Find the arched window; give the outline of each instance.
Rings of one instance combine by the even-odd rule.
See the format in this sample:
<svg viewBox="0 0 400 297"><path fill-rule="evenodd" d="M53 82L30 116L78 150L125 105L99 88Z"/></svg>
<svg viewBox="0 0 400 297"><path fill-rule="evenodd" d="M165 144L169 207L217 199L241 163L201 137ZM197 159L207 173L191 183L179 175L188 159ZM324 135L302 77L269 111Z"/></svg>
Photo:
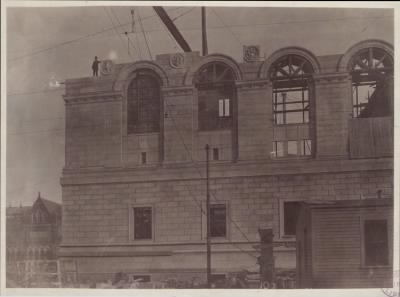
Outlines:
<svg viewBox="0 0 400 297"><path fill-rule="evenodd" d="M234 71L228 66L223 63L218 62L214 62L205 65L200 69L195 77L194 82L198 91L198 108L199 130L210 130L231 129L233 121L233 107L235 99L235 86L234 88L235 75Z"/></svg>
<svg viewBox="0 0 400 297"><path fill-rule="evenodd" d="M161 102L160 97L160 82L153 74L147 71L138 71L134 80L129 84L127 95L127 110L128 114L127 118L128 126L128 133L151 133L160 131L160 106Z"/></svg>
<svg viewBox="0 0 400 297"><path fill-rule="evenodd" d="M269 75L273 86L273 122L275 127L291 124L293 132L297 129L294 125L301 125L308 124L312 119L313 106L312 102L313 90L312 77L314 70L310 62L305 58L299 55L293 54L289 54L283 56L275 61L271 66ZM307 131L307 133L291 133L291 139L273 141L273 151L274 157L307 156L312 154L311 132Z"/></svg>
<svg viewBox="0 0 400 297"><path fill-rule="evenodd" d="M352 78L353 117L365 117L388 116L392 114L393 110L393 59L390 54L379 48L375 47L369 47L359 51L351 58L349 66Z"/></svg>

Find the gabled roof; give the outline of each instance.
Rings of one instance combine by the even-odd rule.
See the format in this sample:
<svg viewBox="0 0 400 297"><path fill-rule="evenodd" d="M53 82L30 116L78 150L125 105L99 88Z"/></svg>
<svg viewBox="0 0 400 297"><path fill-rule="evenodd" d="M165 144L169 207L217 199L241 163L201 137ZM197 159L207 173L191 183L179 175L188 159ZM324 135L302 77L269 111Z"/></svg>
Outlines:
<svg viewBox="0 0 400 297"><path fill-rule="evenodd" d="M54 214L60 212L61 210L61 204L57 203L53 201L49 200L39 197L42 201L46 208L50 214Z"/></svg>

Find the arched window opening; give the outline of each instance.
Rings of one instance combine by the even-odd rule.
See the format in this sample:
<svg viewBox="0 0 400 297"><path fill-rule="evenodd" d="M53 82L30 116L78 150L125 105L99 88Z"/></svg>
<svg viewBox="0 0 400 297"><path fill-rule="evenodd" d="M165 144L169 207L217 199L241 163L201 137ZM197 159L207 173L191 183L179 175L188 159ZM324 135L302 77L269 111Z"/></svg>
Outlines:
<svg viewBox="0 0 400 297"><path fill-rule="evenodd" d="M222 63L216 62L208 64L199 70L195 78L194 82L198 90L198 108L199 130L218 130L231 129L233 122L233 108L235 100L235 86L234 88L235 75L234 71L228 66Z"/></svg>
<svg viewBox="0 0 400 297"><path fill-rule="evenodd" d="M353 118L358 118L386 116L392 115L393 109L393 58L381 48L370 47L361 50L354 55L350 61L350 69L352 77Z"/></svg>
<svg viewBox="0 0 400 297"><path fill-rule="evenodd" d="M138 71L135 78L128 87L127 99L127 110L128 114L127 118L128 126L128 134L135 133L154 133L160 131L160 106L161 102L160 97L160 81L153 75L146 71Z"/></svg>
<svg viewBox="0 0 400 297"><path fill-rule="evenodd" d="M309 89L310 81L313 70L311 63L304 58L295 54L283 56L273 64L270 76L273 83L273 102L274 124L279 125L299 123L309 123L310 99L310 91Z"/></svg>
<svg viewBox="0 0 400 297"><path fill-rule="evenodd" d="M274 131L278 134L291 134L291 139L280 136L273 140L272 158L286 157L312 156L312 139L309 127L307 127L312 120L313 104L313 88L312 77L314 70L310 62L302 56L294 54L289 54L280 58L273 63L270 72L270 78L272 82L273 90L273 115ZM289 133L286 133L288 129L294 130ZM283 133L282 129L286 129Z"/></svg>

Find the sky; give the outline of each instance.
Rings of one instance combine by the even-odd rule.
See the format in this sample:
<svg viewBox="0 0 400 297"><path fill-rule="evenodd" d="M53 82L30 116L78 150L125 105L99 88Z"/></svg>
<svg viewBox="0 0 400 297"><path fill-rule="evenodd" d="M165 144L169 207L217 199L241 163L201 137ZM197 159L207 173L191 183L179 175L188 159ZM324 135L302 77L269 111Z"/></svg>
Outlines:
<svg viewBox="0 0 400 297"><path fill-rule="evenodd" d="M100 59L113 58L116 63L128 63L143 59L154 59L157 54L181 52L180 48L167 31L151 7L132 6L92 6L47 8L41 7L8 7L7 12L7 125L6 194L7 206L31 205L41 191L41 197L61 203L60 179L64 164L65 110L62 96L64 92L62 84L56 85L66 79L90 76L92 59L96 54ZM215 7L207 9L207 28L209 53L224 53L242 63L243 45L260 45L261 55L267 57L274 51L287 46L300 46L309 50L317 56L336 54L342 54L355 43L368 39L380 39L394 44L393 9L325 8L227 8ZM193 50L201 52L200 7L164 7ZM131 8L135 8L135 33L129 34L130 44L128 53L128 41L124 31L131 31ZM148 51L143 29L149 46Z"/></svg>

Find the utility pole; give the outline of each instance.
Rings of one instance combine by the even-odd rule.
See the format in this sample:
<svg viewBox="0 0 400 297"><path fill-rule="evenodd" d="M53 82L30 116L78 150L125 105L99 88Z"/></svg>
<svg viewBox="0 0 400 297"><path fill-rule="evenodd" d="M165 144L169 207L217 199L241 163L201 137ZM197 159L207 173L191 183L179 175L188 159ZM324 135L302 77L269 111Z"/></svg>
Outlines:
<svg viewBox="0 0 400 297"><path fill-rule="evenodd" d="M205 147L206 153L206 219L207 227L206 237L207 253L207 287L211 289L211 252L210 231L210 202L209 181L209 149L210 149L208 144L207 143Z"/></svg>
<svg viewBox="0 0 400 297"><path fill-rule="evenodd" d="M209 55L208 54L207 38L206 23L206 11L205 7L201 7L202 25L202 52L203 56Z"/></svg>

